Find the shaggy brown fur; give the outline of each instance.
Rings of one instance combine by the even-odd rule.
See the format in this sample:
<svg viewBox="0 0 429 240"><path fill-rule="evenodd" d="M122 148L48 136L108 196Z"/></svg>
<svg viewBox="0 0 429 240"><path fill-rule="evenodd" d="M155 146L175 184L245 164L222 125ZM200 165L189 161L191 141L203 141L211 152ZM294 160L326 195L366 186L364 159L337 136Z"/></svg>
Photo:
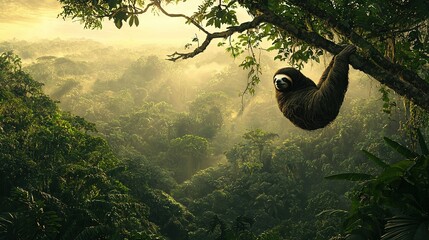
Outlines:
<svg viewBox="0 0 429 240"><path fill-rule="evenodd" d="M292 123L301 128L307 130L313 130L325 127L337 117L345 95L348 86L349 56L356 51L356 47L349 45L344 48L341 52L332 59L329 65L323 73L317 85L310 79L305 76L299 71L291 67L279 69L274 75L274 83L276 86L276 96L280 110ZM289 84L281 85L275 77L279 78L278 74L283 74L287 76L281 79L284 80ZM288 81L287 77L291 78Z"/></svg>

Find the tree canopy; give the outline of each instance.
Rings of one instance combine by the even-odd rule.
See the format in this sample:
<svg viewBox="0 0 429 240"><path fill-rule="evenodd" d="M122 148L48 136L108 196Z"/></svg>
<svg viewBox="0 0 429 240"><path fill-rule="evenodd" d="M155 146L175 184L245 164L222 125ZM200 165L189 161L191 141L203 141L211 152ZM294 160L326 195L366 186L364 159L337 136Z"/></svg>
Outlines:
<svg viewBox="0 0 429 240"><path fill-rule="evenodd" d="M0 177L0 239L163 239L160 228L168 223L178 231L187 211L181 211L179 204L171 199L166 192L149 187L149 182L153 185L167 185L161 169L155 167L151 169L140 159L133 159L126 161L117 158L105 139L96 135L95 125L82 118L60 110L56 103L43 93L42 83L34 81L31 76L22 70L20 59L11 53L7 52L0 54ZM131 190L138 184L138 193ZM169 223L172 214L176 222ZM149 174L143 169L150 169Z"/></svg>
<svg viewBox="0 0 429 240"><path fill-rule="evenodd" d="M19 58L9 52L0 54L0 239L84 239L261 240L292 239L296 240L395 239L428 239L428 197L429 181L427 168L429 161L427 117L408 122L409 113L400 105L388 116L380 110L384 94L356 81L351 82L353 89L338 120L319 131L307 132L284 123L272 101L271 81L261 82L251 104L238 116L240 99L236 97L244 85L247 74L237 66L225 62L222 54L204 54L195 59L162 65L161 71L156 71L161 61L146 49L116 49L85 40L66 41L57 39L33 42L0 43L0 49L8 49L12 44L15 51L26 56L22 68ZM220 72L195 76L194 71L199 66L209 71L214 67L202 64L215 62ZM274 63L265 68L275 70ZM54 97L54 102L44 92Z"/></svg>
<svg viewBox="0 0 429 240"><path fill-rule="evenodd" d="M429 10L429 2L424 0L336 0L324 1L310 0L306 1L294 0L275 1L271 0L258 1L252 0L203 0L192 16L188 16L180 13L169 13L164 6L168 4L183 4L186 0L59 0L63 6L61 16L80 20L86 28L101 28L103 19L108 18L120 29L125 22L134 27L139 25L139 15L152 11L174 18L180 18L192 25L205 36L201 43L198 37L192 40L198 43L196 48L187 52L176 52L168 56L171 61L191 58L205 51L215 38L222 40L218 45L224 45L233 56L247 52L241 66L249 71L248 89L253 92L253 87L259 82L260 66L254 49L261 48L261 43L268 42L271 46L266 50L277 51L276 59L289 61L292 65L300 67L309 60L319 61L324 52L338 54L344 44L352 44L358 47L358 52L351 57L351 65L408 99L425 110L429 110L429 22L427 14ZM238 9L245 9L252 20L242 22L238 21Z"/></svg>

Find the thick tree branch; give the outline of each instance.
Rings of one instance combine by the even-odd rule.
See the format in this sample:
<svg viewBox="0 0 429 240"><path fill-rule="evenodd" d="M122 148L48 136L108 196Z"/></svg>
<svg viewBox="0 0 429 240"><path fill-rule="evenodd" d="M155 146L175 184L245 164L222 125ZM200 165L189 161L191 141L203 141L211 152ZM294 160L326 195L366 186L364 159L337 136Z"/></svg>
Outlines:
<svg viewBox="0 0 429 240"><path fill-rule="evenodd" d="M407 72L399 72L394 67L385 69L371 59L364 58L356 53L351 56L351 64L354 68L366 73L395 91L400 95L409 99L425 110L429 111L429 92L425 90L426 87L423 88L420 86L428 84L422 79L418 80L404 81L405 76L407 80L417 74L413 73L412 75ZM284 18L267 9L261 8L263 9L259 9L263 14L264 21L273 25L283 30L292 36L300 40L337 55L341 51L342 47L326 39L314 32L310 32L305 29L296 27Z"/></svg>
<svg viewBox="0 0 429 240"><path fill-rule="evenodd" d="M340 20L336 19L334 15L329 14L316 6L304 1L292 0L293 3L309 13L315 16L324 21L330 26L337 31L348 38L351 42L362 49L367 50L371 58L375 63L379 65L384 69L392 73L392 74L400 76L403 80L408 82L417 87L418 87L427 92L429 92L429 84L423 79L412 71L407 69L403 65L396 64L390 61L386 58L370 43L361 36L354 31L348 26L344 24Z"/></svg>
<svg viewBox="0 0 429 240"><path fill-rule="evenodd" d="M353 43L362 49L368 51L368 57L363 57L356 53L352 55L350 60L353 67L366 73L395 91L400 95L409 99L425 110L429 111L429 84L414 72L404 68L403 66L390 62L370 43L346 26L341 24L333 17L321 11L320 12L305 3L296 1L296 5L301 7L310 13L328 22L329 25L348 38ZM342 47L316 33L292 24L286 18L271 11L262 4L258 4L257 10L260 14L251 21L243 23L237 26L233 26L224 31L211 33L207 31L198 23L191 18L181 14L171 14L167 12L159 5L159 1L153 1L158 8L166 15L172 17L180 17L185 18L206 34L206 37L202 44L191 52L183 53L176 52L168 56L170 61L175 61L182 59L192 58L205 50L214 38L226 38L236 33L257 27L262 23L269 23L286 32L297 39L337 55L342 49Z"/></svg>

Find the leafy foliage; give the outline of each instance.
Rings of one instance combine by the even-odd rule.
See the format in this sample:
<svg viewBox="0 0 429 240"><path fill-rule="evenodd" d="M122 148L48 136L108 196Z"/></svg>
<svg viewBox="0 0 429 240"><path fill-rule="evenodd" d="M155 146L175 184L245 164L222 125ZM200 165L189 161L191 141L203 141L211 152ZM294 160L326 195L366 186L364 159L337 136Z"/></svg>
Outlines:
<svg viewBox="0 0 429 240"><path fill-rule="evenodd" d="M193 15L175 14L169 13L163 6L171 3L184 4L186 0L142 1L118 0L83 1L71 0L59 0L64 7L60 16L80 19L86 28L101 28L103 19L107 18L113 22L117 28L121 28L124 22L128 22L130 26L139 24L138 15L144 14L150 9L155 12L159 12L169 17L182 18L202 32L206 36L201 45L198 36L192 40L199 43L190 53L173 53L169 59L173 61L190 58L205 51L214 39L225 39L224 43L218 44L226 47L234 58L245 52L246 55L240 66L249 71L247 87L244 93L254 93L256 85L260 82L261 64L254 49L263 49L264 44L268 42L268 50L277 51L275 59L289 61L291 65L300 68L310 60L319 62L325 51L336 54L341 50L341 45L352 44L358 47L359 51L353 54L351 65L371 76L424 109L429 110L427 102L429 86L427 75L429 37L427 15L429 3L423 0L405 1L395 0L387 2L380 0L368 0L346 1L342 0L322 1L311 0L307 1L292 0L284 1L260 1L246 0L202 1ZM251 20L242 22L238 17L240 9L247 11ZM390 106L386 101L385 111L390 111ZM211 32L208 27L212 26L218 31ZM234 34L238 35L234 40Z"/></svg>
<svg viewBox="0 0 429 240"><path fill-rule="evenodd" d="M395 238L419 236L426 225L423 207L425 196L417 188L424 189L413 176L427 176L421 165L412 163L429 151L423 137L427 132L416 132L417 140L410 143L399 129L399 121L404 120L399 104L392 108L388 117L381 110L380 94L376 91L358 96L361 85L356 81L351 82L353 88L337 121L323 130L310 133L302 132L284 122L272 102L271 81L261 81L260 89L241 112L237 95L243 86L236 83L246 79L246 73L228 65L222 57L207 56L181 64L169 65L156 56L146 56L144 48L141 52L121 49L119 54L93 43L71 43L59 40L42 44L27 44L20 49L31 49L29 56L38 55L44 45L55 46L63 53L64 45L70 46L71 53L59 61L53 49L47 57L38 60L26 58L26 68L46 85L13 75L12 71L28 76L14 61L13 55L2 65L0 97L0 166L1 174L0 235L5 238L122 239L240 239L343 239L348 232L357 237L376 235L380 240L385 226ZM205 69L205 63L219 67L216 73L204 71L194 78L186 72ZM336 178L358 180L351 182L326 181L324 177L339 172L349 172ZM60 110L58 106L93 120L95 124ZM58 105L42 93L42 88L62 101ZM366 188L360 182L373 182L382 173L378 183ZM402 139L406 144L386 139L390 145L383 144L383 135L391 139ZM386 149L390 146L401 152L400 156ZM105 53L102 59L91 57L101 52ZM407 205L393 204L397 198ZM408 226L412 228L410 234L402 232ZM85 50L79 54L74 45ZM364 155L355 154L364 148ZM191 78L192 84L187 83L185 78ZM363 161L365 154L371 161ZM347 228L341 230L341 221Z"/></svg>
<svg viewBox="0 0 429 240"><path fill-rule="evenodd" d="M419 154L396 142L388 138L384 138L386 143L406 159L395 162L391 164L382 164L383 169L381 173L375 176L360 179L361 185L352 194L353 205L345 223L345 228L348 235L358 238L373 239L425 239L429 237L429 233L428 228L429 224L427 202L429 200L427 194L429 187L428 169L429 159L426 151L427 145L419 130L419 140L422 154ZM349 176L344 174L328 177L332 179L341 179L351 180ZM370 159L375 159L371 153ZM380 163L380 158L375 161Z"/></svg>
<svg viewBox="0 0 429 240"><path fill-rule="evenodd" d="M119 165L119 161L103 139L94 135L96 127L82 118L60 111L55 103L43 94L40 83L34 81L29 75L22 71L19 58L11 53L3 53L0 58L1 105L0 110L0 171L2 178L0 196L0 238L5 239L96 239L162 239L159 227L149 220L149 205L142 201L138 201L129 193L130 189L111 175ZM151 202L154 208L161 203ZM157 192L154 197L162 194Z"/></svg>

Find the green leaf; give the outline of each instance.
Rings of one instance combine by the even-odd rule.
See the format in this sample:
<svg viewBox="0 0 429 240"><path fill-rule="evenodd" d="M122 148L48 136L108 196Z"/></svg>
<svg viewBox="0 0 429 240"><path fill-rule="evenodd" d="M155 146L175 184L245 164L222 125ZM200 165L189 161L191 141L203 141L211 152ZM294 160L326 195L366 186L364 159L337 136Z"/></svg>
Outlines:
<svg viewBox="0 0 429 240"><path fill-rule="evenodd" d="M135 15L134 18L135 16L134 21L134 23L137 28L139 25L139 20L138 16Z"/></svg>
<svg viewBox="0 0 429 240"><path fill-rule="evenodd" d="M129 20L129 25L131 28L134 23L134 16L131 16Z"/></svg>
<svg viewBox="0 0 429 240"><path fill-rule="evenodd" d="M375 178L371 175L362 173L341 173L343 174L338 174L325 177L325 179L332 180L340 180L357 181L364 181L369 180Z"/></svg>
<svg viewBox="0 0 429 240"><path fill-rule="evenodd" d="M137 27L139 25L139 21L137 15L132 15L129 20L129 26L131 27L133 24Z"/></svg>
<svg viewBox="0 0 429 240"><path fill-rule="evenodd" d="M410 150L404 146L403 146L397 142L386 137L384 137L385 142L396 151L403 156L407 158L415 158L419 156L418 154L413 151Z"/></svg>
<svg viewBox="0 0 429 240"><path fill-rule="evenodd" d="M389 219L388 220L385 226L385 234L381 238L381 240L395 239L396 240L424 240L429 238L428 225L428 221L420 218L416 218L405 216L396 216Z"/></svg>
<svg viewBox="0 0 429 240"><path fill-rule="evenodd" d="M383 184L387 184L401 178L404 174L404 172L397 168L388 167L383 173L382 173L378 176L377 177L377 181Z"/></svg>
<svg viewBox="0 0 429 240"><path fill-rule="evenodd" d="M393 168L400 169L400 170L405 172L406 171L413 165L416 163L414 161L406 160L402 160L390 165L390 168Z"/></svg>
<svg viewBox="0 0 429 240"><path fill-rule="evenodd" d="M429 150L424 138L420 130L421 129L417 129L417 134L420 147L423 155L429 155Z"/></svg>
<svg viewBox="0 0 429 240"><path fill-rule="evenodd" d="M118 29L122 29L121 28L123 25L122 20L120 19L115 19L114 21L115 25Z"/></svg>
<svg viewBox="0 0 429 240"><path fill-rule="evenodd" d="M388 167L390 165L386 163L380 158L365 150L363 150L361 151L367 156L369 160L373 160L371 161L373 162L378 166L384 169Z"/></svg>
<svg viewBox="0 0 429 240"><path fill-rule="evenodd" d="M107 1L110 9L115 8L120 1L116 0L109 0Z"/></svg>
<svg viewBox="0 0 429 240"><path fill-rule="evenodd" d="M384 184L389 183L398 179L402 178L407 170L416 162L408 160L404 160L395 163L386 168L384 172L380 174L377 178L377 181L381 182Z"/></svg>
<svg viewBox="0 0 429 240"><path fill-rule="evenodd" d="M348 211L340 209L326 209L328 210L324 210L316 215L316 217L319 217L323 215L331 216L339 214L341 215L345 215L348 214Z"/></svg>

